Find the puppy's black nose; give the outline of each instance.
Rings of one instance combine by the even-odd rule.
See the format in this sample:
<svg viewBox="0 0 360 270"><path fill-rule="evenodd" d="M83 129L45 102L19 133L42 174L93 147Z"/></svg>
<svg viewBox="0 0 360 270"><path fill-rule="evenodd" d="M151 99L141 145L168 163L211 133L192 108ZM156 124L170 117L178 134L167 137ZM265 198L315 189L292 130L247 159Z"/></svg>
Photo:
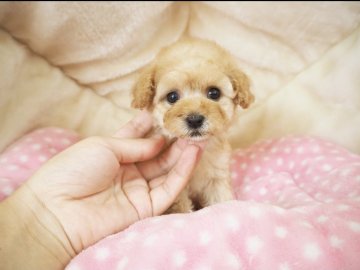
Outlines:
<svg viewBox="0 0 360 270"><path fill-rule="evenodd" d="M204 121L205 117L203 115L197 114L191 114L186 117L186 120L188 127L193 129L200 128L202 125Z"/></svg>

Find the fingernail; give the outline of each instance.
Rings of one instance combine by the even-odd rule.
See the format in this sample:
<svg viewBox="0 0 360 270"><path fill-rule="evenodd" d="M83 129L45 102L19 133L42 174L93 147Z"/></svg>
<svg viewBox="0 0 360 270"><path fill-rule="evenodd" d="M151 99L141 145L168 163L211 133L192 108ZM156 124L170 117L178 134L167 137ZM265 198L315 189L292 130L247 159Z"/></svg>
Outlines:
<svg viewBox="0 0 360 270"><path fill-rule="evenodd" d="M150 115L147 111L141 111L140 113L135 116L132 120L137 122L141 123L148 120L148 119L152 119Z"/></svg>
<svg viewBox="0 0 360 270"><path fill-rule="evenodd" d="M177 145L181 148L183 148L187 146L188 144L188 140L183 139L179 138L178 138L176 142Z"/></svg>
<svg viewBox="0 0 360 270"><path fill-rule="evenodd" d="M202 150L199 146L191 144L188 144L187 148L190 152L191 150L195 156L196 163L197 161L198 163L201 157L202 151Z"/></svg>

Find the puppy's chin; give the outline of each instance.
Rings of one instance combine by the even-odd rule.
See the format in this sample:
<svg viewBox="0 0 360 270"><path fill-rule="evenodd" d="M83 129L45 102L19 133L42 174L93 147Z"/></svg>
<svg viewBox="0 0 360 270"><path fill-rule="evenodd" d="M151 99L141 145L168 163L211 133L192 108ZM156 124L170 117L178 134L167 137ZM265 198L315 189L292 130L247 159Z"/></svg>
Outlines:
<svg viewBox="0 0 360 270"><path fill-rule="evenodd" d="M209 134L204 132L196 131L190 131L185 134L176 134L168 130L164 130L166 131L162 133L164 134L168 137L172 139L175 138L180 138L184 140L196 142L206 141L212 136Z"/></svg>
<svg viewBox="0 0 360 270"><path fill-rule="evenodd" d="M190 131L188 135L187 135L182 138L191 141L204 141L208 139L209 139L210 135L200 131L194 130L195 131Z"/></svg>
<svg viewBox="0 0 360 270"><path fill-rule="evenodd" d="M158 126L158 129L161 130L161 133L170 139L176 139L178 138L192 142L204 142L208 140L212 135L205 131L201 130L187 130L186 132L177 130L172 131L163 126Z"/></svg>

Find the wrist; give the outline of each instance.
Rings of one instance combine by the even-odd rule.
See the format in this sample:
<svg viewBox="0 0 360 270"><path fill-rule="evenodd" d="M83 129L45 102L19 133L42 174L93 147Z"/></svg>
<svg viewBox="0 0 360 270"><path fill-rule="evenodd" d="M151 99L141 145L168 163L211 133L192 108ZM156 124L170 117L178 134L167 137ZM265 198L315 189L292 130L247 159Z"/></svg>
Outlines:
<svg viewBox="0 0 360 270"><path fill-rule="evenodd" d="M0 233L1 237L0 248L0 261L2 261L2 269L63 269L76 254L71 245L61 224L41 202L31 190L25 184L11 196L0 204Z"/></svg>

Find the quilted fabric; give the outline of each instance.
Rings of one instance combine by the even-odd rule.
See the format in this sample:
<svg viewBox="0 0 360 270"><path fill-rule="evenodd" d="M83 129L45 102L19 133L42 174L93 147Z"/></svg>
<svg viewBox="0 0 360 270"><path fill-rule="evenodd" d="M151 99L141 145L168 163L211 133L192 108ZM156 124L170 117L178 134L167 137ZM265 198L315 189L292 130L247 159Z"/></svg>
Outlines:
<svg viewBox="0 0 360 270"><path fill-rule="evenodd" d="M112 134L136 113L131 107L131 89L140 71L147 66L160 49L186 35L213 40L233 54L235 60L251 80L251 87L257 102L247 110L239 112L239 118L233 123L230 138L233 147L247 147L259 140L292 134L322 136L360 154L360 92L358 80L360 67L360 2L354 2L219 2L201 1L185 2L96 2L23 2L9 1L0 3L0 131L0 151L18 138L37 127L56 126L74 130L83 136Z"/></svg>

